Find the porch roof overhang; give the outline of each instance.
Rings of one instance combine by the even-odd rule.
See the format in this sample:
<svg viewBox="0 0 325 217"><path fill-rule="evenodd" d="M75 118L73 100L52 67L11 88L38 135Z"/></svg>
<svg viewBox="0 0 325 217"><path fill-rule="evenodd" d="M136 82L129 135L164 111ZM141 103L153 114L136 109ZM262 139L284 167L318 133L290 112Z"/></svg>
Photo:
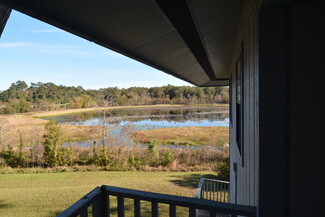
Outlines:
<svg viewBox="0 0 325 217"><path fill-rule="evenodd" d="M61 1L55 0L0 0L0 3L69 32L146 64L169 74L198 86L229 85L229 67L234 47L236 34L238 29L243 5L243 0L141 0L137 1L131 0L100 0L96 1L78 0Z"/></svg>

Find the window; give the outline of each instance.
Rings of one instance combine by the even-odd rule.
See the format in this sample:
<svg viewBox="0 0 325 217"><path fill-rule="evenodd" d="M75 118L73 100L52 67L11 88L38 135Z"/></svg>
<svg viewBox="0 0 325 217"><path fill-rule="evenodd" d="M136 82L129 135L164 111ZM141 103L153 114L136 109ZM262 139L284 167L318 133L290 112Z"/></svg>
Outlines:
<svg viewBox="0 0 325 217"><path fill-rule="evenodd" d="M244 137L243 130L244 132L243 126L244 122L243 113L243 107L244 109L243 102L243 89L244 91L243 84L243 68L244 70L243 63L243 59L244 61L243 54L243 43L241 47L242 48L236 64L236 141L239 152L242 157L243 157L243 152L244 146L243 141Z"/></svg>
<svg viewBox="0 0 325 217"><path fill-rule="evenodd" d="M232 73L231 71L229 81L229 97L230 101L229 106L229 122L230 126L228 127L232 128L233 126L233 119L232 115L233 117L232 113L233 109L232 111L233 105L232 106L233 97L232 99L233 93L232 94L233 90L233 86L232 81L233 83L232 76L233 78Z"/></svg>

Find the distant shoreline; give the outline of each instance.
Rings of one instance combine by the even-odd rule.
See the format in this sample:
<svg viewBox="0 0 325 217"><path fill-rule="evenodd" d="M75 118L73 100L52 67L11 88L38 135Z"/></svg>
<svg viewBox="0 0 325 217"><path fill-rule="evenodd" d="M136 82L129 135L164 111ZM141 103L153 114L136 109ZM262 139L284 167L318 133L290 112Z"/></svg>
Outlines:
<svg viewBox="0 0 325 217"><path fill-rule="evenodd" d="M155 105L150 105L130 106L124 106L104 107L82 108L78 109L66 109L62 110L46 111L30 112L25 114L29 114L33 117L36 118L43 117L47 117L63 115L70 114L74 114L86 112L95 111L99 111L107 109L107 110L114 109L134 108L152 108L177 107L204 106L226 107L230 105L228 104L203 104L187 105L183 104L179 105L167 104L159 104Z"/></svg>

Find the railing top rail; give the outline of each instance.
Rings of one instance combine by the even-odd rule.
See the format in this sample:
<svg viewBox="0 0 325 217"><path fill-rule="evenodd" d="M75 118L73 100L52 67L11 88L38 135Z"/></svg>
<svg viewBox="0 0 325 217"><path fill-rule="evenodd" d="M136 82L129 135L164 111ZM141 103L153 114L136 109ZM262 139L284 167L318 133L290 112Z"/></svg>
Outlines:
<svg viewBox="0 0 325 217"><path fill-rule="evenodd" d="M256 216L256 207L234 204L218 202L215 201L203 200L195 198L184 197L164 194L148 192L136 190L122 188L104 185L102 187L109 195L120 196L128 198L131 198L148 201L152 201L160 203L173 204L177 206L191 207L197 209L212 210L224 213L234 214L248 216Z"/></svg>
<svg viewBox="0 0 325 217"><path fill-rule="evenodd" d="M229 182L227 181L217 180L215 179L201 178L200 179L196 192L194 196L195 198L199 198L201 197L201 193L204 181L208 181L220 183L229 184Z"/></svg>
<svg viewBox="0 0 325 217"><path fill-rule="evenodd" d="M101 188L99 187L97 187L79 200L75 203L69 207L64 211L58 215L57 216L57 217L76 216L80 213L80 209L86 208L87 207L93 203L103 192Z"/></svg>
<svg viewBox="0 0 325 217"><path fill-rule="evenodd" d="M206 181L217 182L222 183L229 184L229 181L227 181L212 179L204 178L200 178L200 183L202 181Z"/></svg>

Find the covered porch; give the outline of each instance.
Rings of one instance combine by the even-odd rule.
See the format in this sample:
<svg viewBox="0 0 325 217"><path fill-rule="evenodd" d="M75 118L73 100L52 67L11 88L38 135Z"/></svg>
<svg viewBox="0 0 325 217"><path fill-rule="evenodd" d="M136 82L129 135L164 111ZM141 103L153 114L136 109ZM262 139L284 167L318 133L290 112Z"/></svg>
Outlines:
<svg viewBox="0 0 325 217"><path fill-rule="evenodd" d="M140 216L141 201L150 201L152 216L170 215L177 216L177 206L188 207L188 216L196 216L196 209L206 210L214 217L220 212L228 215L293 217L302 216L322 216L323 212L322 208L323 194L320 190L324 182L321 177L323 152L319 151L324 144L323 133L324 108L323 97L324 53L325 47L323 25L325 5L324 1L310 0L249 0L245 1L227 0L208 0L204 1L186 0L100 1L92 3L85 1L0 0L0 4L17 10L160 70L198 86L230 85L231 101L231 135L230 153L231 157L230 196L230 204L194 198L187 198L106 186L98 187L58 216L88 216L88 210L94 216L109 216L112 211L110 203L112 197L116 197L118 217L125 216L125 198L133 200L132 211L134 216ZM167 204L169 212L162 213L159 209L159 204ZM308 179L302 175L302 171L308 173ZM6 20L7 14L1 15L1 19ZM309 118L300 114L313 114Z"/></svg>

